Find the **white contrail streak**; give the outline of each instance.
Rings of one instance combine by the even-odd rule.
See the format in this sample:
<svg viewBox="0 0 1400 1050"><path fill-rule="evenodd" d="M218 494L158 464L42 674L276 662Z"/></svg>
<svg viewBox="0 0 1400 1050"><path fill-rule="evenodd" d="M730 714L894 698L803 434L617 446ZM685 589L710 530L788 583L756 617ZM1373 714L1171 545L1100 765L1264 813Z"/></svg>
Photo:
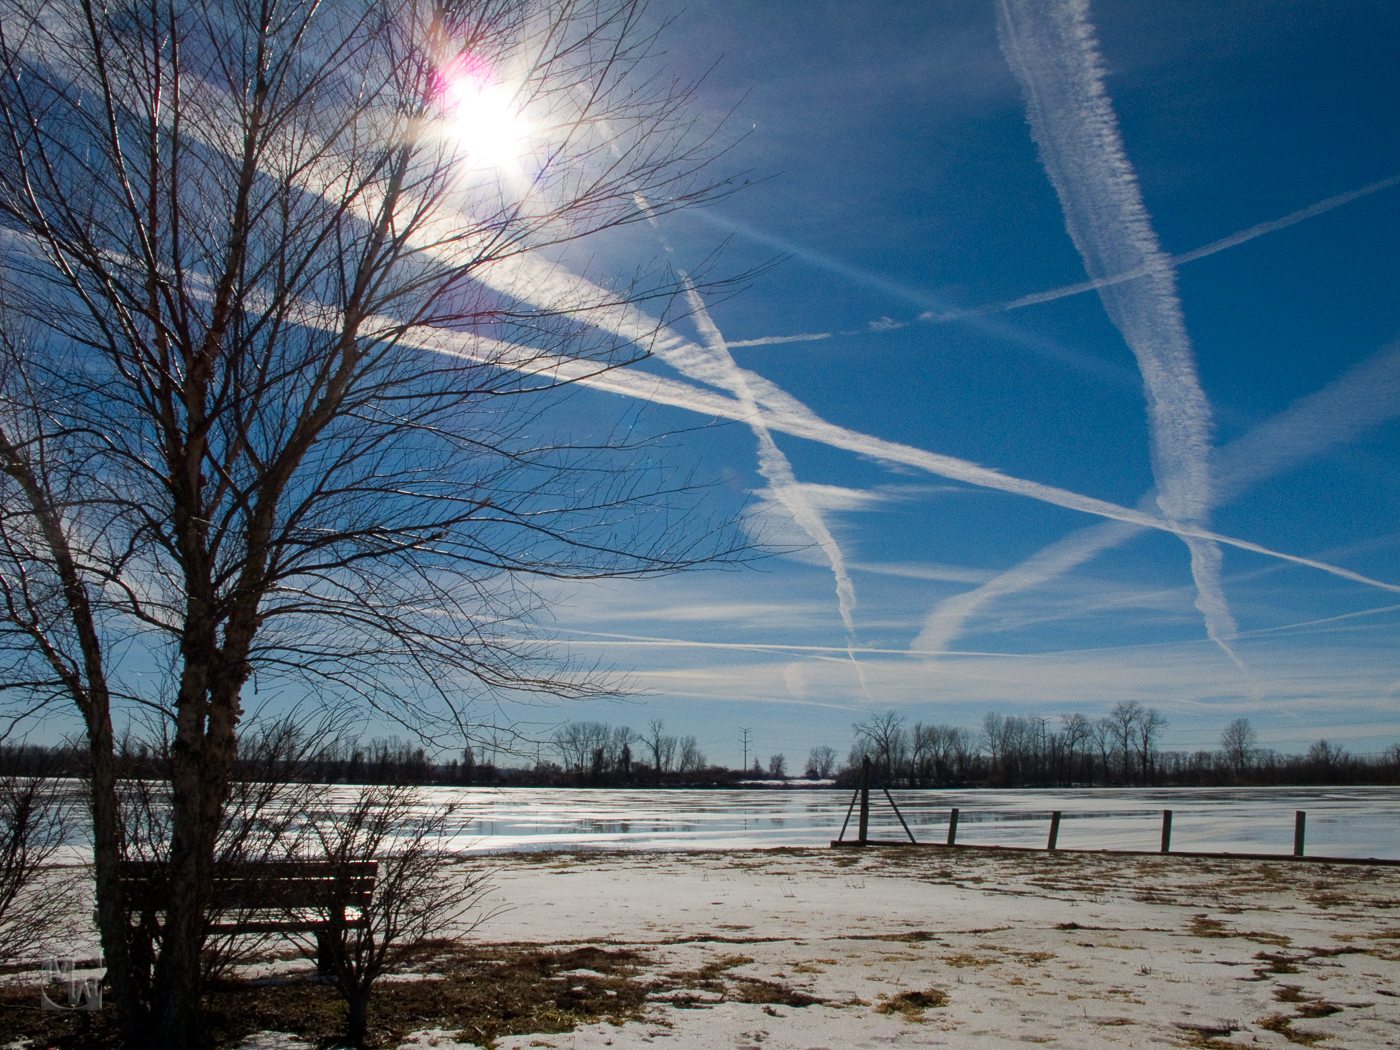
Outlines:
<svg viewBox="0 0 1400 1050"><path fill-rule="evenodd" d="M1376 192L1400 184L1400 174L1332 197L1279 218L1260 223L1191 251L1170 257L1172 265L1178 267L1306 220ZM1133 280L1147 275L1148 270L1140 269L1095 280L1081 282L1042 292L1030 294L1008 302L966 311L956 311L938 315L925 315L930 320L952 320L962 316L1004 312L1077 295Z"/></svg>
<svg viewBox="0 0 1400 1050"><path fill-rule="evenodd" d="M727 346L734 347L744 347L779 344L797 342L816 341L831 338L832 332L824 333L802 333L784 336L769 336L746 340L730 341Z"/></svg>
<svg viewBox="0 0 1400 1050"><path fill-rule="evenodd" d="M1213 495L1218 506L1227 504L1256 483L1296 467L1400 415L1400 340L1389 344L1318 391L1300 398L1283 411L1217 451L1213 459ZM995 600L1044 584L1141 533L1142 528L1122 522L1106 522L1075 531L983 585L945 600L933 610L911 648L919 650L945 650L964 633L969 619ZM1138 508L1150 505L1153 494L1149 492Z"/></svg>
<svg viewBox="0 0 1400 1050"><path fill-rule="evenodd" d="M701 336L716 361L727 366L733 377L733 386L743 410L749 414L749 424L759 441L758 472L768 481L772 495L787 511L797 525L818 545L827 558L835 580L839 611L850 645L855 645L854 611L856 604L856 595L842 552L821 514L804 493L787 458L777 446L768 427L764 423L749 385L733 360L721 334L696 291L688 286L686 296Z"/></svg>
<svg viewBox="0 0 1400 1050"><path fill-rule="evenodd" d="M1209 459L1212 418L1199 380L1177 293L1172 261L1161 249L1145 207L1135 173L1124 151L1115 113L1104 86L1104 68L1085 0L1001 0L998 27L1003 51L1026 96L1029 123L1045 169L1059 197L1067 229L1092 280L1101 281L1130 272L1141 276L1097 288L1103 305L1137 359L1147 398L1157 503L1166 517L1199 526L1207 522L1211 505ZM1238 629L1220 586L1220 549L1196 537L1183 537L1190 551L1192 572L1208 635L1239 664L1228 642Z"/></svg>
<svg viewBox="0 0 1400 1050"><path fill-rule="evenodd" d="M1262 222L1193 250L1170 257L1172 265L1178 268L1183 265L1299 223L1400 183L1399 174L1354 190L1333 196L1279 218ZM925 311L918 320L938 323L965 319L1015 310L1082 294L1145 276L1148 271L1140 270L1100 279L1080 282L1026 295L1014 300L975 307L942 311ZM801 333L783 336L778 335L728 342L732 348L821 340L843 335L862 335L879 330L868 327L846 332Z"/></svg>
<svg viewBox="0 0 1400 1050"><path fill-rule="evenodd" d="M856 605L855 589L846 566L844 555L821 514L798 482L790 462L773 439L770 430L763 423L749 382L734 360L720 330L711 317L701 297L683 271L686 301L712 362L727 378L726 388L734 393L749 416L749 424L758 440L758 472L768 483L773 498L782 505L792 519L819 547L827 558L835 581L839 612L845 629L849 659L854 666L863 694L872 701L865 676L853 652L856 642L854 612ZM648 202L637 193L634 197L668 253L672 251ZM678 355L677 359L693 367L692 357ZM682 366L677 366L683 374L696 375Z"/></svg>
<svg viewBox="0 0 1400 1050"><path fill-rule="evenodd" d="M1017 478L959 459L895 443L826 422L786 394L782 395L785 404L798 407L771 408L767 402L779 400L758 387L768 382L745 371L755 385L755 395L765 427L886 462L913 467L953 480L1025 497L1077 511L1183 537L1203 539L1307 567L1398 594L1400 585L1377 580L1335 565L1271 549L1258 544L1044 484ZM629 368L602 369L598 363L548 355L530 347L516 347L478 336L429 328L419 337L404 336L406 343L426 350L458 356L525 373L539 375L551 383L570 382L747 424L751 417L739 400Z"/></svg>
<svg viewBox="0 0 1400 1050"><path fill-rule="evenodd" d="M747 382L769 428L881 460L916 467L939 476L1181 536L1209 539L1400 594L1400 587L1325 563L1281 552L1054 487L1019 479L959 459L901 445L831 424L763 378L737 368L726 374L709 367L703 350L592 283L543 260L522 253L481 268L473 275L485 286L546 308L568 309L575 318L647 348L678 369L684 361L702 381L727 389L737 374ZM549 382L568 381L748 424L751 414L735 400L631 369L609 369L596 363L548 355L532 348L511 346L481 337L416 326L422 348L489 362L492 366L545 376ZM441 251L429 237L421 236L413 241L431 255ZM323 311L311 310L299 323L321 324ZM329 176L320 187L308 185L307 191L323 192L335 183ZM383 330L403 333L401 322L387 321ZM307 172L310 181L319 173Z"/></svg>

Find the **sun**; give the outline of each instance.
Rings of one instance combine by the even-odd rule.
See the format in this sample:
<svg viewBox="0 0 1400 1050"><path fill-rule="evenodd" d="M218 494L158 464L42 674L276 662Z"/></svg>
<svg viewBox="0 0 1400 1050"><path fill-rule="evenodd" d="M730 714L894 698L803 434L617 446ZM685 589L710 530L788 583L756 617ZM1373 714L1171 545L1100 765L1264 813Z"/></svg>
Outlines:
<svg viewBox="0 0 1400 1050"><path fill-rule="evenodd" d="M442 72L441 88L445 117L445 131L462 145L465 163L471 170L518 167L533 129L530 122L523 114L514 90L498 78L486 64L466 57Z"/></svg>

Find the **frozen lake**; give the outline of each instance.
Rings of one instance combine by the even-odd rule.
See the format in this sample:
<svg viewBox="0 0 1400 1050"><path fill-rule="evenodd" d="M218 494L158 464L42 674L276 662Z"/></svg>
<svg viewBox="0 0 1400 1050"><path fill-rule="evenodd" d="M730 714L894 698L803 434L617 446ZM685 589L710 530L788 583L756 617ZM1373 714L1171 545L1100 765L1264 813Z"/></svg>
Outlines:
<svg viewBox="0 0 1400 1050"><path fill-rule="evenodd" d="M1307 811L1306 852L1311 855L1400 858L1400 789L1389 787L1335 788L1143 789L896 791L892 793L918 842L945 842L950 807L960 809L958 843L980 845L1045 846L1051 810L1064 812L1057 842L1061 848L1157 850L1163 809L1173 810L1172 848L1184 851L1292 853L1295 810ZM762 790L674 790L430 788L433 799L458 802L470 822L458 844L475 851L600 848L703 850L825 846L837 836L852 795L851 791L807 788ZM871 792L871 838L906 838L882 794ZM856 817L846 835L854 839Z"/></svg>

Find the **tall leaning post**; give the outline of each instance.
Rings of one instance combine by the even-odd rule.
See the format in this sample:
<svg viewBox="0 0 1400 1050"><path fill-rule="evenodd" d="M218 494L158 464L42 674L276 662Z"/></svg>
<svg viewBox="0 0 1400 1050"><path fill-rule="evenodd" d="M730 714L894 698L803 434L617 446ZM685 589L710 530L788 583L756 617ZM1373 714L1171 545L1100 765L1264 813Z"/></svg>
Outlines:
<svg viewBox="0 0 1400 1050"><path fill-rule="evenodd" d="M953 807L950 813L946 845L950 847L955 845L959 818L959 808Z"/></svg>
<svg viewBox="0 0 1400 1050"><path fill-rule="evenodd" d="M1162 823L1160 853L1170 853L1171 841L1172 817L1172 811L1164 808Z"/></svg>
<svg viewBox="0 0 1400 1050"><path fill-rule="evenodd" d="M1295 825L1293 857L1304 857L1305 830L1306 816L1305 811L1295 811Z"/></svg>
<svg viewBox="0 0 1400 1050"><path fill-rule="evenodd" d="M863 846L867 843L869 815L869 794L871 763L870 758L865 756L862 763L862 776L860 790L860 806L858 830L858 843Z"/></svg>
<svg viewBox="0 0 1400 1050"><path fill-rule="evenodd" d="M1059 830L1061 821L1061 811L1053 811L1051 817L1051 821L1046 850L1051 851L1056 850Z"/></svg>

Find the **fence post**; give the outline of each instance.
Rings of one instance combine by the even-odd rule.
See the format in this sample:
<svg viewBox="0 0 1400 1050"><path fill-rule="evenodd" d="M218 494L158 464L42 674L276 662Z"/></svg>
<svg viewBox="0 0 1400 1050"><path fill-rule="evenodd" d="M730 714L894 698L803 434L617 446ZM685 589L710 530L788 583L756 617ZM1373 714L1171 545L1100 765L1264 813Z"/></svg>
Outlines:
<svg viewBox="0 0 1400 1050"><path fill-rule="evenodd" d="M1170 853L1171 843L1172 815L1172 810L1164 809L1162 823L1160 853Z"/></svg>
<svg viewBox="0 0 1400 1050"><path fill-rule="evenodd" d="M947 846L951 846L955 845L959 816L959 809L955 807L951 809L948 829L947 840Z"/></svg>
<svg viewBox="0 0 1400 1050"><path fill-rule="evenodd" d="M870 759L867 755L863 760L860 793L860 805L858 831L858 842L862 845L866 845L868 834L869 807Z"/></svg>
<svg viewBox="0 0 1400 1050"><path fill-rule="evenodd" d="M1058 834L1061 818L1061 811L1052 811L1050 828L1047 845L1046 849L1052 851L1056 849Z"/></svg>
<svg viewBox="0 0 1400 1050"><path fill-rule="evenodd" d="M1305 827L1306 815L1305 811L1296 811L1295 816L1295 826L1293 856L1300 857L1304 856Z"/></svg>

